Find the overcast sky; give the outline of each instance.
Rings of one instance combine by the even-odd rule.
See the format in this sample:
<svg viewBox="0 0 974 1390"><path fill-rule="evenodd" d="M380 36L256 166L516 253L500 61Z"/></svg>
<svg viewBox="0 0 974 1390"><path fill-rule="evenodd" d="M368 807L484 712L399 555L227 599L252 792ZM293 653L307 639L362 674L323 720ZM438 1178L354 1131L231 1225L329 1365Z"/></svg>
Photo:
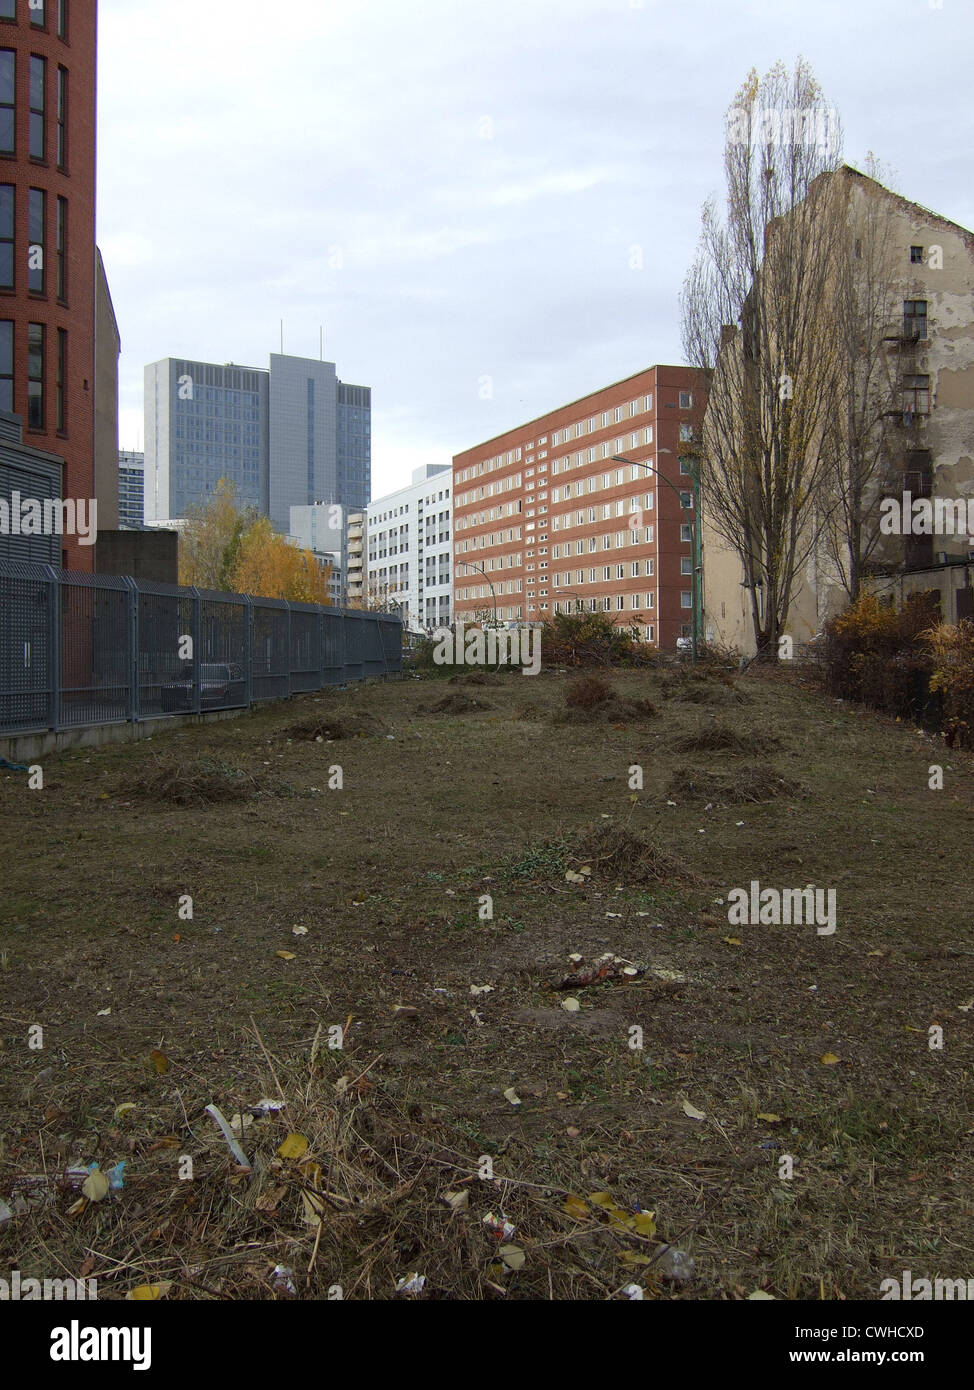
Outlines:
<svg viewBox="0 0 974 1390"><path fill-rule="evenodd" d="M100 0L98 230L122 337L120 444L142 447L143 366L167 355L267 367L284 319L284 351L317 358L322 324L325 355L343 380L373 387L373 498L405 484L419 463L448 463L454 453L656 362L681 362L677 296L696 243L702 200L721 189L723 114L749 69L805 55L843 121L847 161L860 164L869 149L895 169L898 192L974 229L974 109L971 101L974 5L967 0L769 0L252 0Z"/></svg>

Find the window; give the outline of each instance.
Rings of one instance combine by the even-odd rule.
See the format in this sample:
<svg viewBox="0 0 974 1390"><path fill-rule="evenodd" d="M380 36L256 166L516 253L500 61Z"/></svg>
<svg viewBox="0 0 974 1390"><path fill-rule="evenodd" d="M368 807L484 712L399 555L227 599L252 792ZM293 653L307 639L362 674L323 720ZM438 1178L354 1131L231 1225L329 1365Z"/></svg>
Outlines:
<svg viewBox="0 0 974 1390"><path fill-rule="evenodd" d="M28 233L29 242L28 251L28 289L37 292L43 292L45 288L44 250L45 242L46 207L46 194L43 190L31 188L29 192Z"/></svg>
<svg viewBox="0 0 974 1390"><path fill-rule="evenodd" d="M68 74L66 69L59 66L57 72L57 143L56 158L58 167L62 169L66 167L66 143L67 89Z"/></svg>
<svg viewBox="0 0 974 1390"><path fill-rule="evenodd" d="M910 261L914 264L923 263L923 246L911 245L910 250Z"/></svg>
<svg viewBox="0 0 974 1390"><path fill-rule="evenodd" d="M63 39L67 38L67 20L68 0L57 0L58 5L57 26L57 35Z"/></svg>
<svg viewBox="0 0 974 1390"><path fill-rule="evenodd" d="M682 509L691 510L693 505L691 492L680 492L680 503Z"/></svg>
<svg viewBox="0 0 974 1390"><path fill-rule="evenodd" d="M692 568L692 558L688 556L683 556L681 559L681 575L691 575L693 571Z"/></svg>
<svg viewBox="0 0 974 1390"><path fill-rule="evenodd" d="M35 27L45 27L46 23L46 0L30 0L30 5L31 25Z"/></svg>
<svg viewBox="0 0 974 1390"><path fill-rule="evenodd" d="M13 365L14 323L9 320L0 320L0 410L13 411Z"/></svg>
<svg viewBox="0 0 974 1390"><path fill-rule="evenodd" d="M679 405L680 409L688 409L692 408L692 393L684 391L679 392Z"/></svg>
<svg viewBox="0 0 974 1390"><path fill-rule="evenodd" d="M14 154L15 150L15 106L16 56L14 51L9 49L0 49L0 153Z"/></svg>
<svg viewBox="0 0 974 1390"><path fill-rule="evenodd" d="M45 328L43 324L31 323L28 326L28 429L44 430L44 376Z"/></svg>
<svg viewBox="0 0 974 1390"><path fill-rule="evenodd" d="M14 249L15 227L15 185L0 185L0 288L9 289L14 288Z"/></svg>
<svg viewBox="0 0 974 1390"><path fill-rule="evenodd" d="M62 433L66 428L65 405L65 390L67 355L67 330L59 328L57 332L58 343L57 360L56 393L56 400L57 430Z"/></svg>
<svg viewBox="0 0 974 1390"><path fill-rule="evenodd" d="M31 55L30 62L29 106L30 112L29 135L29 153L31 158L43 160L46 156L46 132L45 109L47 62L43 57Z"/></svg>
<svg viewBox="0 0 974 1390"><path fill-rule="evenodd" d="M16 0L0 0L0 19L16 19Z"/></svg>
<svg viewBox="0 0 974 1390"><path fill-rule="evenodd" d="M681 424L679 434L680 442L692 442L693 438L693 427L689 424ZM688 470L681 461L681 472L687 472Z"/></svg>
<svg viewBox="0 0 974 1390"><path fill-rule="evenodd" d="M67 201L62 197L58 197L57 204L56 250L57 294L58 300L66 300L66 235Z"/></svg>
<svg viewBox="0 0 974 1390"><path fill-rule="evenodd" d="M685 609L689 609L693 607L692 593L688 591L681 591L681 607Z"/></svg>
<svg viewBox="0 0 974 1390"><path fill-rule="evenodd" d="M925 374L904 375L902 390L902 408L905 415L925 415L929 413L930 405L929 376Z"/></svg>
<svg viewBox="0 0 974 1390"><path fill-rule="evenodd" d="M904 300L904 313L903 336L908 339L927 339L927 300Z"/></svg>
<svg viewBox="0 0 974 1390"><path fill-rule="evenodd" d="M683 524L681 527L681 542L688 543L692 542L692 527L688 524Z"/></svg>

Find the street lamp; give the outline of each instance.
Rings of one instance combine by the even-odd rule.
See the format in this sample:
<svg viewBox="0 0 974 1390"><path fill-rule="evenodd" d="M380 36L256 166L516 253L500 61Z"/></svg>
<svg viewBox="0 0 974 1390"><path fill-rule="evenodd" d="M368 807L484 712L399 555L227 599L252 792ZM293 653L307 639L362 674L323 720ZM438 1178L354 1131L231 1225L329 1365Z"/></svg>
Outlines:
<svg viewBox="0 0 974 1390"><path fill-rule="evenodd" d="M699 473L694 466L689 475L692 487L693 513L690 520L692 561L691 580L691 628L692 659L695 664L698 657L698 609L699 605L698 586L698 536L697 520L699 512ZM675 484L650 463L635 461L620 455L614 455L612 460L645 469L662 481L676 494L683 510L682 492ZM662 448L656 451L657 455L673 453L670 449ZM659 614L659 621L662 628L662 613Z"/></svg>
<svg viewBox="0 0 974 1390"><path fill-rule="evenodd" d="M495 632L499 627L496 593L492 582L483 566L475 562L460 561L459 564L464 567L473 569L483 575L490 589L494 612L494 622ZM497 664L495 668L495 673L500 669L500 646L497 642Z"/></svg>

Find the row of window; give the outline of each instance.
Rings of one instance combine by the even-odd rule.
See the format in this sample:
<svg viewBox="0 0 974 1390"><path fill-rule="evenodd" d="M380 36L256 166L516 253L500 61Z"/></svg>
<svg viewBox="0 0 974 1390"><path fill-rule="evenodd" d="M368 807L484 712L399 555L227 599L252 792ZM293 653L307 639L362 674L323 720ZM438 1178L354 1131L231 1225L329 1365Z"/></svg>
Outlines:
<svg viewBox="0 0 974 1390"><path fill-rule="evenodd" d="M46 325L38 323L28 323L25 347L27 372L27 428L37 430L46 430L46 395L48 336ZM17 355L14 321L0 319L0 409L12 411L14 407L15 362ZM56 331L55 424L58 433L66 430L66 406L65 391L67 360L67 331L58 327Z"/></svg>
<svg viewBox="0 0 974 1390"><path fill-rule="evenodd" d="M649 394L618 406L553 432L550 438L551 447L587 433L595 432L652 409L653 395ZM456 482L464 482L494 470L507 467L522 460L522 447L518 447L471 465L457 474ZM536 447L541 451L536 455L540 459L547 457L547 450L541 450L541 446L549 444L549 435L542 435L535 441L527 442L523 448L529 455L527 462L533 462ZM689 393L680 392L681 408L689 408L692 399Z"/></svg>
<svg viewBox="0 0 974 1390"><path fill-rule="evenodd" d="M54 19L57 36L66 40L68 36L68 0L0 0L0 20L9 20L16 21L18 17L18 6L26 7L32 27L43 29L47 27L49 16Z"/></svg>
<svg viewBox="0 0 974 1390"><path fill-rule="evenodd" d="M27 289L33 293L44 294L47 290L46 258L47 236L47 194L45 190L30 187L28 196ZM16 185L0 183L0 289L12 290L16 288L18 258L16 254ZM68 207L66 198L58 196L56 200L55 251L55 290L58 301L65 302L67 298L67 227Z"/></svg>
<svg viewBox="0 0 974 1390"><path fill-rule="evenodd" d="M41 161L48 160L48 60L41 55L29 55L29 98L28 152L31 159ZM0 48L0 154L16 155L16 80L17 54L14 49ZM55 115L55 158L58 169L65 170L67 166L67 125L68 73L66 68L58 64L56 72Z"/></svg>

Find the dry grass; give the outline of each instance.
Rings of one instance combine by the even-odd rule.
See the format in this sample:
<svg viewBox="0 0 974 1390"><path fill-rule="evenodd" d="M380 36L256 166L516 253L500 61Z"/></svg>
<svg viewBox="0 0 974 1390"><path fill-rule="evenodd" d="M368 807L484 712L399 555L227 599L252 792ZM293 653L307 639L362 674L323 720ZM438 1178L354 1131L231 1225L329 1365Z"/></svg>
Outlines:
<svg viewBox="0 0 974 1390"><path fill-rule="evenodd" d="M685 735L677 741L675 748L681 752L726 752L738 755L754 755L769 752L778 745L778 739L772 735L738 730L725 723L710 721L699 727L695 732Z"/></svg>
<svg viewBox="0 0 974 1390"><path fill-rule="evenodd" d="M429 706L426 712L430 714L438 714L461 715L485 711L493 708L490 704L472 697L464 695L458 692L454 692L443 697Z"/></svg>
<svg viewBox="0 0 974 1390"><path fill-rule="evenodd" d="M51 1199L0 1224L0 1263L32 1276L95 1275L107 1301L142 1283L173 1280L169 1299L290 1298L274 1269L290 1268L297 1298L393 1298L400 1278L422 1273L429 1299L607 1298L634 1278L655 1298L742 1299L759 1286L781 1299L874 1298L888 1274L963 1274L974 1186L970 1137L972 888L968 867L974 804L971 755L768 673L748 674L746 726L721 713L732 740L689 758L680 744L700 737L699 709L671 699L651 722L556 724L568 682L555 674L501 681L491 713L420 718L411 686L388 683L266 707L240 718L46 760L44 792L27 791L23 773L0 773L0 848L5 868L0 950L0 1199L47 1188ZM830 885L838 892L838 931L827 939L806 928L729 927L720 899L753 879L783 886ZM672 1285L632 1259L655 1249L590 1202L564 1210L565 1195L610 1192L624 1213L654 1210L659 1237L689 1249L698 1269L691 1285ZM244 799L137 800L126 789L170 766L184 776L207 765L237 769L261 788ZM648 965L645 975L579 988L580 1011L568 1013L551 982L607 952ZM233 1114L282 1094L288 1108L243 1130L251 1174L239 1174L206 1105ZM72 1167L128 1161L123 1190L71 1214L78 1187L55 1179ZM370 715L387 735L326 744L284 733L298 722ZM494 1212L513 1224L524 1268L506 1268L483 1217ZM613 676L619 700L656 702L661 676L651 671ZM775 765L741 755L741 745L775 734ZM289 1131L308 1138L302 1161L277 1155ZM928 790L929 763L944 764L945 791ZM777 1177L782 1152L796 1156L794 1181ZM466 1211L445 1204L445 1191L469 1193ZM944 1027L944 1050L929 1049L927 1028ZM344 767L344 790L327 790L335 761ZM43 1050L26 1046L32 1024L44 1026ZM193 1159L193 1180L179 1180L180 1156ZM642 767L644 789L632 791L631 765ZM192 894L192 920L177 910Z"/></svg>
<svg viewBox="0 0 974 1390"><path fill-rule="evenodd" d="M168 803L179 806L204 806L249 800L263 790L260 781L239 767L211 760L184 762L161 760L143 776L122 783L121 793L139 801L151 803Z"/></svg>
<svg viewBox="0 0 974 1390"><path fill-rule="evenodd" d="M374 736L383 731L385 727L383 723L368 712L327 715L315 715L289 725L280 732L283 739L315 741L337 741L350 738Z"/></svg>
<svg viewBox="0 0 974 1390"><path fill-rule="evenodd" d="M773 767L765 764L737 769L734 773L722 773L703 770L680 770L673 776L666 789L667 798L679 801L704 802L727 805L739 805L768 801L780 796L800 796L804 789L800 783L784 776Z"/></svg>

